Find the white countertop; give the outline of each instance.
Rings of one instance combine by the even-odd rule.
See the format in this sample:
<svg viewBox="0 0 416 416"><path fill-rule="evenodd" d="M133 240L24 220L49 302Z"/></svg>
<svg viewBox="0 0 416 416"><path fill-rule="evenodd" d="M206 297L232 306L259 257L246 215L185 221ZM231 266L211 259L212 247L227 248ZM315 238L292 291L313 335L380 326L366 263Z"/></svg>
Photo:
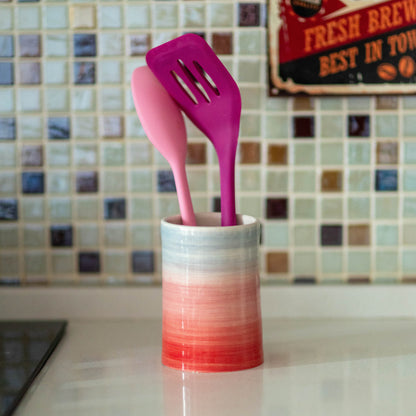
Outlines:
<svg viewBox="0 0 416 416"><path fill-rule="evenodd" d="M102 320L70 321L65 336L17 410L15 416L103 416L166 415L170 416L275 415L281 416L298 415L344 415L365 416L402 415L414 414L416 410L416 319L357 319L339 320L317 319L267 319L263 321L265 364L254 369L231 373L209 374L184 373L161 366L160 360L161 348L161 319L135 320Z"/></svg>

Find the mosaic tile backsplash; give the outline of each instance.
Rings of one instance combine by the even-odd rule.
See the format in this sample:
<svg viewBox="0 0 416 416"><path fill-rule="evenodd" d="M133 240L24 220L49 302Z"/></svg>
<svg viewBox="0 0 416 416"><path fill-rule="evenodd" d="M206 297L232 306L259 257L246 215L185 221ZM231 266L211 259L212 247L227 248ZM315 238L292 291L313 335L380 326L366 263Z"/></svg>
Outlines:
<svg viewBox="0 0 416 416"><path fill-rule="evenodd" d="M129 83L133 69L144 64L146 51L188 31L203 35L236 79L242 92L243 105L236 171L237 211L258 217L262 221L261 281L287 284L378 283L416 282L416 96L342 97L268 97L266 3L198 0L142 1L0 0L0 283L4 285L50 284L147 284L160 282L159 220L163 216L179 213L174 184L169 166L146 138L134 109ZM219 177L217 160L211 144L188 122L188 173L194 205L197 211L219 210Z"/></svg>

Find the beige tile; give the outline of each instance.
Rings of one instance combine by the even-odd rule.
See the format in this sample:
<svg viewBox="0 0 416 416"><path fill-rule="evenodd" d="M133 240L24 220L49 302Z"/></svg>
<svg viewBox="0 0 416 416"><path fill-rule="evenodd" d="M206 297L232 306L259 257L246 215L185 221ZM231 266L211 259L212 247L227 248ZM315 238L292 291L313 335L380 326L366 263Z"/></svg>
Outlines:
<svg viewBox="0 0 416 416"><path fill-rule="evenodd" d="M95 6L91 5L73 5L70 9L70 21L72 29L92 29L96 27L96 11Z"/></svg>

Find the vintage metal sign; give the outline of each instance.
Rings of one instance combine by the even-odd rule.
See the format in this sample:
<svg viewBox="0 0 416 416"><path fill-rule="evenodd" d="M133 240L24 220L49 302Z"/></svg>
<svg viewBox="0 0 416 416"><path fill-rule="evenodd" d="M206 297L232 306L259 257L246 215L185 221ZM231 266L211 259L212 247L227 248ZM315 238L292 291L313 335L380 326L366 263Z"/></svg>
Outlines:
<svg viewBox="0 0 416 416"><path fill-rule="evenodd" d="M416 90L416 0L269 0L269 50L270 72L270 91L272 95L304 93L313 95L332 94L414 94Z"/></svg>

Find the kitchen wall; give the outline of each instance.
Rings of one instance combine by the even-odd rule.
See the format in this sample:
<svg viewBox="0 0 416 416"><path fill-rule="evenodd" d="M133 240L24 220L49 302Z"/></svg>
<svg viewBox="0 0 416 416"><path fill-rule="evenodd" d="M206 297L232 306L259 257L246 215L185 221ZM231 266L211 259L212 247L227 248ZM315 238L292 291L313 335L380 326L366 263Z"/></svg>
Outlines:
<svg viewBox="0 0 416 416"><path fill-rule="evenodd" d="M179 212L173 181L168 165L146 138L135 113L128 83L133 69L144 64L146 51L187 31L203 35L238 81L242 94L243 106L236 172L237 211L258 217L262 221L261 274L263 283L302 284L397 283L416 282L416 96L268 98L266 4L262 2L202 1L121 1L0 0L0 284L5 285L114 285L159 283L160 275L159 218ZM189 141L188 174L195 208L199 211L218 210L219 196L218 164L211 144L188 122Z"/></svg>

